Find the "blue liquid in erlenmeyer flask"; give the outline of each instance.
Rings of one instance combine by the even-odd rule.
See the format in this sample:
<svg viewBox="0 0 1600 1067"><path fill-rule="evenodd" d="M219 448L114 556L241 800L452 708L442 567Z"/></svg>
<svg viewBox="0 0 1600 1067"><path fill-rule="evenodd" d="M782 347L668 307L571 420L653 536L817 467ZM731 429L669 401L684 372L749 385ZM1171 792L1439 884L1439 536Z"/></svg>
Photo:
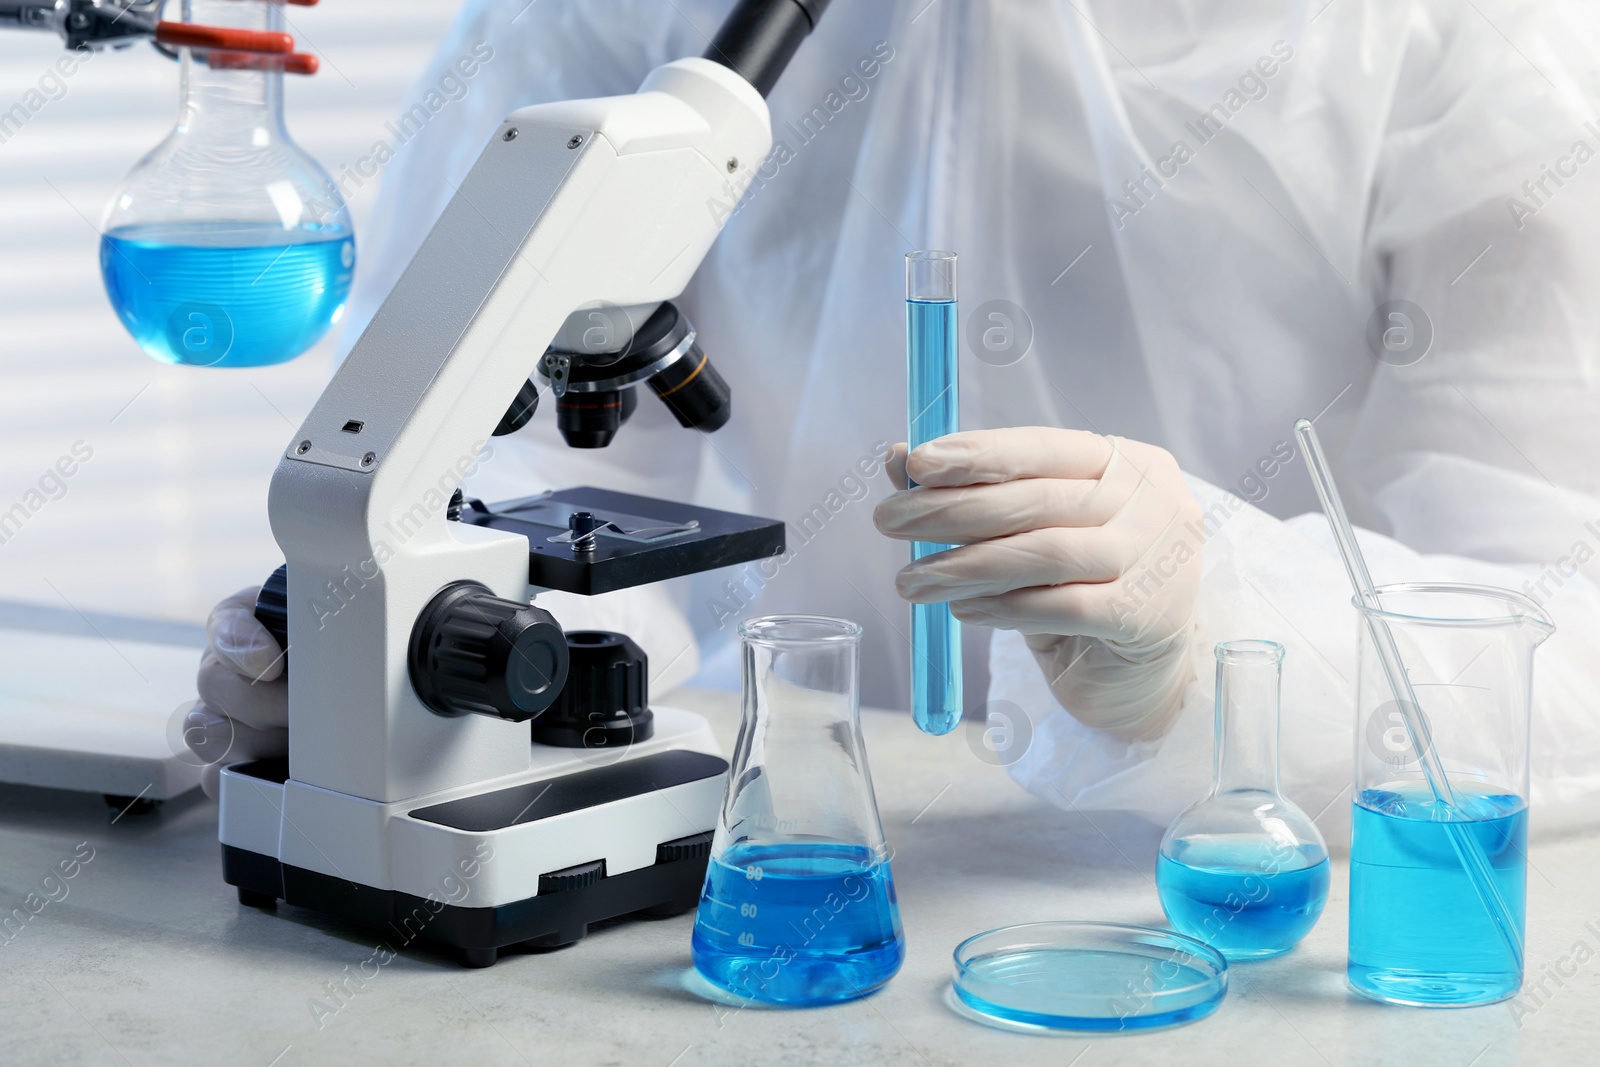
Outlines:
<svg viewBox="0 0 1600 1067"><path fill-rule="evenodd" d="M1387 1000L1421 1004L1484 1003L1511 996L1522 983L1522 960L1513 959L1503 936L1498 932L1449 838L1450 822L1464 828L1489 861L1495 884L1520 929L1525 916L1527 807L1522 798L1506 793L1472 792L1466 783L1456 784L1455 818L1447 821L1441 805L1424 786L1405 791L1365 789L1353 804L1348 979L1357 990Z"/></svg>
<svg viewBox="0 0 1600 1067"><path fill-rule="evenodd" d="M888 864L869 848L833 843L735 844L710 862L692 940L694 965L705 979L743 998L794 1006L824 1004L858 997L887 982L900 968L905 955L897 903Z"/></svg>
<svg viewBox="0 0 1600 1067"><path fill-rule="evenodd" d="M348 230L284 229L276 225L231 223L127 227L104 234L101 245L101 267L108 296L126 328L149 355L163 362L203 366L242 367L282 363L302 353L322 337L342 313L353 274L354 242Z"/></svg>
<svg viewBox="0 0 1600 1067"><path fill-rule="evenodd" d="M1207 942L1231 961L1267 958L1288 951L1312 930L1323 910L1329 890L1330 864L1321 847L1302 845L1291 850L1274 847L1273 843L1246 835L1182 838L1170 844L1174 855L1158 855L1156 883L1163 908L1176 931Z"/></svg>

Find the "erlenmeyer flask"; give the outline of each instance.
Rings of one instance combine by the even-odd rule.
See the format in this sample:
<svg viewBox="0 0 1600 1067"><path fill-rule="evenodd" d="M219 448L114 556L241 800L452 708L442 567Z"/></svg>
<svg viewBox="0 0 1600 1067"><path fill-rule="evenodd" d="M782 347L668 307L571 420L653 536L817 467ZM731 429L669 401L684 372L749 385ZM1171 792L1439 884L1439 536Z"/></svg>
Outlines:
<svg viewBox="0 0 1600 1067"><path fill-rule="evenodd" d="M1328 894L1330 865L1324 838L1303 811L1279 791L1279 709L1283 646L1271 641L1243 640L1216 645L1215 748L1214 780L1210 792L1178 816L1161 840L1156 881L1163 909L1176 931L1209 943L1231 961L1260 959L1285 953L1309 933L1321 915Z"/></svg>
<svg viewBox="0 0 1600 1067"><path fill-rule="evenodd" d="M900 917L859 724L859 625L842 619L799 615L751 619L739 627L743 643L743 719L693 935L693 956L697 971L717 986L748 999L798 1006L852 999L880 987L898 971L905 957Z"/></svg>
<svg viewBox="0 0 1600 1067"><path fill-rule="evenodd" d="M328 174L290 139L283 122L281 61L238 53L182 48L180 109L175 129L131 170L107 206L102 222L101 268L109 299L128 330L145 351L158 361L203 366L258 366L289 361L315 343L342 314L354 267L354 243L347 206ZM282 31L282 0L182 0L183 21L257 31Z"/></svg>

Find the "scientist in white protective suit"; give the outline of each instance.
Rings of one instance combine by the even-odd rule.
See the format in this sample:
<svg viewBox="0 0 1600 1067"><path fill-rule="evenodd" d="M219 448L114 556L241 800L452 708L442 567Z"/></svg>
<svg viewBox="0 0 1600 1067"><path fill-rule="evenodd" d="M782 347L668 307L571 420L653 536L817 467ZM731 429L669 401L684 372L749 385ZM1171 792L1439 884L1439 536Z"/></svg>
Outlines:
<svg viewBox="0 0 1600 1067"><path fill-rule="evenodd" d="M1594 809L1600 788L1600 138L1593 69L1598 17L1565 2L1165 0L836 0L771 94L774 153L740 178L750 186L681 303L734 391L734 419L714 436L685 431L649 396L607 450L566 449L545 412L516 437L499 439L467 491L490 501L586 483L781 518L790 524L785 558L597 599L540 595L564 625L626 630L648 650L656 693L687 680L736 685L735 621L751 614L796 610L842 615L865 623L864 700L904 707L909 666L905 600L951 601L972 642L990 637L990 708L1013 719L1012 775L1047 802L1079 809L1130 809L1164 823L1209 784L1213 644L1263 636L1286 644L1282 759L1285 790L1310 812L1333 810L1350 781L1357 620L1290 429L1296 417L1316 417L1377 580L1464 580L1526 591L1560 627L1538 655L1531 758L1541 823ZM352 345L505 114L533 102L631 92L657 63L702 53L731 0L468 0L415 93L424 106L388 166L343 344ZM921 246L960 253L963 433L921 447L908 461L919 490L889 493L904 479L903 253ZM215 612L196 722L238 729L230 759L285 749L285 689L246 592ZM905 539L964 545L907 568Z"/></svg>

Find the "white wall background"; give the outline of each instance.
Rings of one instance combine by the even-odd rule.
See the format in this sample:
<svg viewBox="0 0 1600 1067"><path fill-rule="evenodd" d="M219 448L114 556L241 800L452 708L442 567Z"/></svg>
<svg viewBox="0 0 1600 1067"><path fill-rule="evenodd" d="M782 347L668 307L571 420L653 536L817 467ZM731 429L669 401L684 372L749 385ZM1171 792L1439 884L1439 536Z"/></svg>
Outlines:
<svg viewBox="0 0 1600 1067"><path fill-rule="evenodd" d="M0 547L0 599L198 622L221 595L261 580L282 561L266 521L266 490L275 462L331 372L332 336L295 362L272 368L213 370L166 366L149 359L127 336L105 298L98 266L98 223L103 206L128 169L171 128L177 101L177 66L144 46L99 56L68 79L65 95L44 105L0 150L0 514L25 497L44 472L81 440L94 455L68 482L65 496L48 502ZM287 9L300 50L320 55L323 69L313 78L286 78L288 127L294 138L332 173L363 156L410 95L414 80L460 5L454 0L327 0L317 7ZM51 35L0 33L0 112L21 98L64 51ZM359 250L378 185L375 179L351 196Z"/></svg>

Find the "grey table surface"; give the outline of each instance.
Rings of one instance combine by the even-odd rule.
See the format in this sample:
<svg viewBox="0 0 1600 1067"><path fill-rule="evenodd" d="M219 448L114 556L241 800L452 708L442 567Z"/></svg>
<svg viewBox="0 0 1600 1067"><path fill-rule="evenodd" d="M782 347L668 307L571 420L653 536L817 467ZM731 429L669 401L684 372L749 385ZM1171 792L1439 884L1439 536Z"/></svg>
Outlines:
<svg viewBox="0 0 1600 1067"><path fill-rule="evenodd" d="M640 1064L657 1067L709 1064L1146 1064L1346 1063L1488 1067L1495 1064L1594 1062L1600 1037L1600 913L1596 833L1535 840L1529 859L1528 987L1512 1002L1477 1009L1438 1011L1385 1007L1359 999L1345 987L1346 865L1339 855L1328 910L1306 943L1280 959L1233 968L1228 998L1212 1017L1189 1026L1152 1034L1042 1037L1000 1032L961 1018L946 1003L952 947L965 936L997 924L1084 917L1160 925L1162 917L1151 878L1159 830L1129 817L1061 812L1025 795L997 768L977 759L962 732L942 739L922 737L904 715L867 711L864 725L908 941L906 966L884 990L866 1000L803 1012L734 1008L702 1000L688 988L690 916L611 925L558 952L510 954L487 970L464 970L444 956L409 949L362 981L359 971L383 936L283 905L274 914L241 907L220 876L214 805L193 793L148 816L113 817L98 797L0 786L0 919L38 892L47 904L0 934L0 1064L166 1065L429 1064ZM680 691L671 702L707 713L726 747L737 729L737 700L731 694ZM45 883L66 859L73 878ZM336 1001L329 986L351 990Z"/></svg>

